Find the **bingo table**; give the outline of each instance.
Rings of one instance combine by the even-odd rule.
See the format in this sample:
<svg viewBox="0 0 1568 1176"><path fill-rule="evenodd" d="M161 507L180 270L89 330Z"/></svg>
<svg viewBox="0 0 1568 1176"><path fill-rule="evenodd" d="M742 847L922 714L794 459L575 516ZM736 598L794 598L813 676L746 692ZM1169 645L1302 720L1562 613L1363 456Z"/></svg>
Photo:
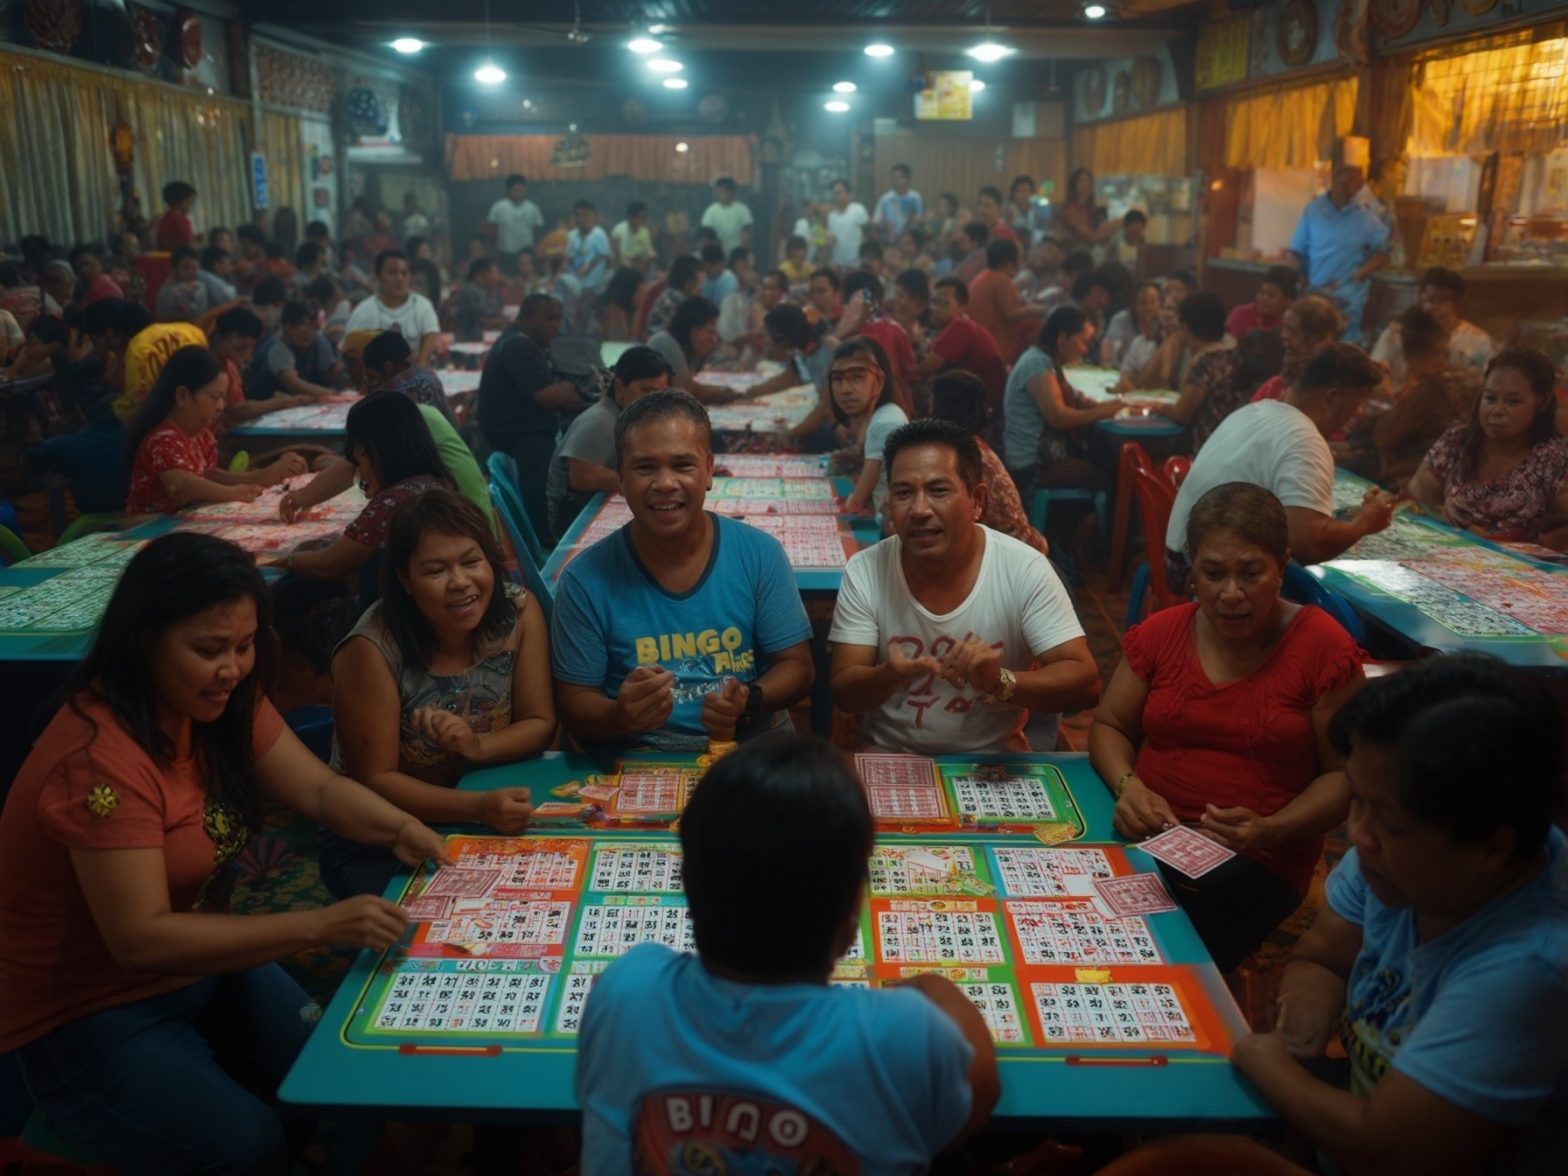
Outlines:
<svg viewBox="0 0 1568 1176"><path fill-rule="evenodd" d="M1307 569L1327 587L1343 596L1362 616L1403 641L1426 651L1487 653L1515 666L1568 672L1568 569L1561 554L1541 547L1494 543L1420 514L1400 511L1385 531L1365 537L1339 557ZM1338 511L1355 511L1372 483L1339 470L1335 483L1335 506Z"/></svg>
<svg viewBox="0 0 1568 1176"><path fill-rule="evenodd" d="M1097 895L1107 881L1150 874L1152 861L1111 834L1111 798L1082 755L858 758L878 830L858 942L835 968L832 983L871 987L930 970L949 976L982 1011L997 1044L1003 1094L992 1119L1006 1125L1171 1126L1265 1121L1272 1115L1226 1059L1245 1022L1182 912L1113 916ZM582 756L553 754L528 763L471 772L458 786L467 790L529 785L540 803L534 829L519 838L459 832L448 840L457 867L401 875L388 889L414 920L404 940L385 954L361 953L279 1091L282 1101L320 1110L382 1118L433 1117L571 1122L576 1037L594 978L634 944L651 941L689 950L693 936L681 889L680 848L670 826L702 772L697 758L635 756L606 766Z"/></svg>
<svg viewBox="0 0 1568 1176"><path fill-rule="evenodd" d="M228 430L224 436L243 440L286 438L326 445L341 442L345 434L347 412L361 397L353 393L336 396L318 403L279 410Z"/></svg>
<svg viewBox="0 0 1568 1176"><path fill-rule="evenodd" d="M1150 410L1159 407L1167 407L1179 401L1179 392L1167 389L1134 389L1121 396L1128 406L1114 418L1095 422L1096 429L1119 440L1151 440L1176 438L1185 433L1185 426ZM1101 403L1112 398L1122 375L1116 369L1074 364L1066 369L1072 387L1094 402Z"/></svg>

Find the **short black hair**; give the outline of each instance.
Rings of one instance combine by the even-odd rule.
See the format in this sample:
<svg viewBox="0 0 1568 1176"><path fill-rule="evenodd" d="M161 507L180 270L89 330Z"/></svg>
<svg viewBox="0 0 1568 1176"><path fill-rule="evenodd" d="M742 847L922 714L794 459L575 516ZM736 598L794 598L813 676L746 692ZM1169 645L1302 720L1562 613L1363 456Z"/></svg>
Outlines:
<svg viewBox="0 0 1568 1176"><path fill-rule="evenodd" d="M228 252L219 246L209 245L200 252L200 265L202 269L212 271L218 263L228 258Z"/></svg>
<svg viewBox="0 0 1568 1176"><path fill-rule="evenodd" d="M1089 295L1095 287L1099 287L1109 292L1111 288L1111 283L1109 279L1102 271L1092 270L1087 273L1080 274L1072 281L1070 293L1074 301L1081 301Z"/></svg>
<svg viewBox="0 0 1568 1176"><path fill-rule="evenodd" d="M749 976L783 980L821 979L831 971L845 926L859 910L875 830L865 795L843 753L816 736L779 732L757 737L720 759L699 782L680 820L684 883L697 949L704 960ZM787 887L777 883L784 876L798 879ZM812 869L800 871L799 862L810 859Z"/></svg>
<svg viewBox="0 0 1568 1176"><path fill-rule="evenodd" d="M1272 285L1279 289L1289 301L1294 301L1298 294L1300 278L1299 272L1292 267L1278 265L1267 268L1260 284Z"/></svg>
<svg viewBox="0 0 1568 1176"><path fill-rule="evenodd" d="M933 284L933 289L941 288L952 289L956 302L961 306L967 306L969 299L969 291L967 283L962 279L955 276L949 276L940 279Z"/></svg>
<svg viewBox="0 0 1568 1176"><path fill-rule="evenodd" d="M235 307L218 316L214 324L213 337L237 336L252 339L259 339L265 334L265 327L260 318L252 311L244 307Z"/></svg>
<svg viewBox="0 0 1568 1176"><path fill-rule="evenodd" d="M505 188L508 189L516 184L527 184L526 177L519 173L512 173L507 176L505 180Z"/></svg>
<svg viewBox="0 0 1568 1176"><path fill-rule="evenodd" d="M787 252L791 253L797 250L809 250L809 243L805 237L798 235L791 235L788 239L786 247Z"/></svg>
<svg viewBox="0 0 1568 1176"><path fill-rule="evenodd" d="M701 264L697 258L689 254L682 254L673 260L667 277L666 288L679 290L701 275Z"/></svg>
<svg viewBox="0 0 1568 1176"><path fill-rule="evenodd" d="M1331 343L1314 355L1294 384L1295 391L1309 395L1339 389L1350 390L1362 395L1369 395L1382 383L1383 369L1358 347L1344 343Z"/></svg>
<svg viewBox="0 0 1568 1176"><path fill-rule="evenodd" d="M1418 288L1430 286L1448 292L1456 302L1461 300L1465 297L1466 285L1462 276L1453 270L1445 267L1432 267L1423 272Z"/></svg>
<svg viewBox="0 0 1568 1176"><path fill-rule="evenodd" d="M591 211L596 211L595 207L592 202L585 199L580 199L573 204L573 213L584 210Z"/></svg>
<svg viewBox="0 0 1568 1176"><path fill-rule="evenodd" d="M647 205L644 201L638 200L634 200L629 203L626 209L626 215L628 219L647 212Z"/></svg>
<svg viewBox="0 0 1568 1176"><path fill-rule="evenodd" d="M174 247L170 252L170 262L171 268L177 266L186 259L199 261L199 254L193 247L186 245Z"/></svg>
<svg viewBox="0 0 1568 1176"><path fill-rule="evenodd" d="M1450 336L1430 313L1418 304L1408 308L1399 318L1401 352L1406 361L1446 352Z"/></svg>
<svg viewBox="0 0 1568 1176"><path fill-rule="evenodd" d="M196 189L189 183L182 181L172 181L164 186L162 190L162 196L166 205L172 206L196 195Z"/></svg>
<svg viewBox="0 0 1568 1176"><path fill-rule="evenodd" d="M840 288L843 300L847 303L858 293L865 290L871 303L879 303L883 297L883 289L881 278L867 270L854 270L846 276Z"/></svg>
<svg viewBox="0 0 1568 1176"><path fill-rule="evenodd" d="M1124 215L1123 220L1124 225L1129 224L1147 224L1147 216L1142 210L1134 209L1129 211Z"/></svg>
<svg viewBox="0 0 1568 1176"><path fill-rule="evenodd" d="M540 314L561 306L560 300L553 295L543 291L537 291L526 296L519 305L517 320L520 324L535 320Z"/></svg>
<svg viewBox="0 0 1568 1176"><path fill-rule="evenodd" d="M1000 190L994 186L987 185L980 188L978 194L978 198L990 197L999 205L1003 203L1003 196Z"/></svg>
<svg viewBox="0 0 1568 1176"><path fill-rule="evenodd" d="M862 259L869 258L881 259L883 255L883 248L880 242L869 240L863 242L858 251L858 257Z"/></svg>
<svg viewBox="0 0 1568 1176"><path fill-rule="evenodd" d="M497 264L493 258L485 257L472 259L468 267L467 274L467 280L471 282L475 281L484 273Z"/></svg>
<svg viewBox="0 0 1568 1176"><path fill-rule="evenodd" d="M1015 240L1005 237L999 237L986 245L986 266L992 269L1000 269L1019 260L1019 247Z"/></svg>
<svg viewBox="0 0 1568 1176"><path fill-rule="evenodd" d="M753 257L753 252L749 247L743 245L734 247L728 254L728 265L733 268L739 261L750 261Z"/></svg>
<svg viewBox="0 0 1568 1176"><path fill-rule="evenodd" d="M1401 805L1421 823L1445 830L1459 844L1473 844L1504 828L1513 831L1515 858L1528 861L1545 847L1555 811L1562 798L1562 770L1558 715L1550 696L1531 679L1484 655L1464 654L1422 659L1391 675L1371 681L1337 711L1329 734L1342 754L1363 743L1394 750L1398 765L1397 794ZM1484 803L1478 803L1477 782L1491 780L1499 784L1485 790Z"/></svg>
<svg viewBox="0 0 1568 1176"><path fill-rule="evenodd" d="M884 477L890 482L895 457L903 450L921 446L936 446L950 448L955 454L959 474L967 487L972 488L980 483L983 477L983 465L980 451L973 432L951 420L938 417L928 417L915 420L897 428L888 438L882 456Z"/></svg>
<svg viewBox="0 0 1568 1176"><path fill-rule="evenodd" d="M617 417L614 430L615 463L618 470L622 464L626 437L631 429L654 421L677 416L684 417L697 425L707 447L711 450L711 422L705 409L697 399L684 390L672 388L647 393L622 410Z"/></svg>
<svg viewBox="0 0 1568 1176"><path fill-rule="evenodd" d="M380 372L390 363L407 362L412 354L412 349L408 341L398 330L385 330L366 343L361 356L362 363L365 368Z"/></svg>
<svg viewBox="0 0 1568 1176"><path fill-rule="evenodd" d="M720 176L714 183L714 187L727 189L733 192L737 186L735 180L728 176Z"/></svg>
<svg viewBox="0 0 1568 1176"><path fill-rule="evenodd" d="M294 260L296 267L303 269L317 263L322 260L326 250L318 241L306 240L297 247Z"/></svg>
<svg viewBox="0 0 1568 1176"><path fill-rule="evenodd" d="M1074 335L1081 331L1088 322L1088 316L1080 307L1068 305L1060 306L1048 316L1041 328L1036 344L1043 352L1054 360L1059 357L1059 344L1062 337Z"/></svg>
<svg viewBox="0 0 1568 1176"><path fill-rule="evenodd" d="M812 338L810 324L804 312L800 307L787 303L782 303L767 312L764 318L764 329L771 335L776 336L793 348L803 348Z"/></svg>
<svg viewBox="0 0 1568 1176"><path fill-rule="evenodd" d="M645 345L635 345L627 348L618 358L610 371L614 378L625 384L644 379L655 379L662 375L673 376L673 368L660 353Z"/></svg>
<svg viewBox="0 0 1568 1176"><path fill-rule="evenodd" d="M930 383L932 417L953 422L973 434L978 434L985 426L989 418L988 391L983 381L974 373L964 370L951 370L939 374Z"/></svg>
<svg viewBox="0 0 1568 1176"><path fill-rule="evenodd" d="M723 264L727 261L723 246L715 242L704 243L700 250L700 261L705 265L716 263Z"/></svg>
<svg viewBox="0 0 1568 1176"><path fill-rule="evenodd" d="M841 290L841 282L837 272L829 268L821 268L810 274L809 281L813 281L819 278L825 279L833 290L837 291Z"/></svg>
<svg viewBox="0 0 1568 1176"><path fill-rule="evenodd" d="M82 329L91 337L96 338L111 331L115 332L122 340L127 341L151 323L151 315L144 305L121 298L104 298L96 301L83 310Z"/></svg>
<svg viewBox="0 0 1568 1176"><path fill-rule="evenodd" d="M684 349L689 347L691 331L719 318L719 308L710 300L700 295L696 295L682 301L676 308L666 330Z"/></svg>
<svg viewBox="0 0 1568 1176"><path fill-rule="evenodd" d="M328 308L329 302L335 306L337 300L341 300L341 289L336 279L329 272L323 272L305 286L301 292L306 302L311 302L324 309Z"/></svg>
<svg viewBox="0 0 1568 1176"><path fill-rule="evenodd" d="M384 266L390 261L399 260L408 261L408 255L401 249L393 248L383 250L377 254L374 263L374 273L379 276Z"/></svg>
<svg viewBox="0 0 1568 1176"><path fill-rule="evenodd" d="M1061 264L1061 268L1064 274L1073 275L1090 272L1094 269L1094 258L1090 252L1082 250L1075 250L1066 255Z"/></svg>
<svg viewBox="0 0 1568 1176"><path fill-rule="evenodd" d="M329 241L332 236L330 226L323 220L313 220L306 225L305 232L306 240Z"/></svg>
<svg viewBox="0 0 1568 1176"><path fill-rule="evenodd" d="M931 290L929 277L924 270L917 268L909 268L899 273L895 279L895 286L923 303L929 301Z"/></svg>
<svg viewBox="0 0 1568 1176"><path fill-rule="evenodd" d="M895 163L890 169L890 173L902 172L905 176L911 176L912 172L908 164L902 163Z"/></svg>
<svg viewBox="0 0 1568 1176"><path fill-rule="evenodd" d="M977 247L985 245L990 236L990 231L984 224L978 221L972 221L963 226L962 233Z"/></svg>
<svg viewBox="0 0 1568 1176"><path fill-rule="evenodd" d="M313 309L303 301L290 301L285 304L281 313L280 322L281 326L286 328L296 326L306 322L315 323L315 315Z"/></svg>
<svg viewBox="0 0 1568 1176"><path fill-rule="evenodd" d="M248 223L242 223L237 226L234 232L235 237L239 241L257 245L265 245L266 236L258 226Z"/></svg>
<svg viewBox="0 0 1568 1176"><path fill-rule="evenodd" d="M1224 338L1226 329L1226 310L1223 300L1215 293L1199 292L1187 296L1177 307L1178 319L1196 339L1206 343L1218 342Z"/></svg>

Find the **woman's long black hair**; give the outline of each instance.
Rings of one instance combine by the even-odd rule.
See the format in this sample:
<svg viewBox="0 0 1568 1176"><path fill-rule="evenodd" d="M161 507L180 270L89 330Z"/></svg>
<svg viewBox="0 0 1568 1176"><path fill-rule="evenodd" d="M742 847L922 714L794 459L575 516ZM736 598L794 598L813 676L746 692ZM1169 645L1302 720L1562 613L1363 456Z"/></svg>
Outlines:
<svg viewBox="0 0 1568 1176"><path fill-rule="evenodd" d="M125 450L128 460L133 461L142 440L169 416L175 405L177 390L182 387L193 393L210 383L225 372L221 362L206 346L191 345L180 348L170 355L125 433Z"/></svg>
<svg viewBox="0 0 1568 1176"><path fill-rule="evenodd" d="M455 484L415 403L397 390L387 390L371 394L352 406L345 422L345 453L352 462L360 451L372 458L383 489L419 475L435 476L450 484Z"/></svg>
<svg viewBox="0 0 1568 1176"><path fill-rule="evenodd" d="M236 685L220 718L192 725L192 751L210 795L223 801L251 828L259 827L261 809L252 754L254 709L271 680L276 658L270 599L252 556L236 545L206 534L175 532L154 539L128 563L110 599L91 649L67 686L67 703L80 714L83 699L102 701L157 765L169 766L177 752L159 725L158 700L152 675L152 650L164 630L216 605L251 599L257 611L255 668Z"/></svg>

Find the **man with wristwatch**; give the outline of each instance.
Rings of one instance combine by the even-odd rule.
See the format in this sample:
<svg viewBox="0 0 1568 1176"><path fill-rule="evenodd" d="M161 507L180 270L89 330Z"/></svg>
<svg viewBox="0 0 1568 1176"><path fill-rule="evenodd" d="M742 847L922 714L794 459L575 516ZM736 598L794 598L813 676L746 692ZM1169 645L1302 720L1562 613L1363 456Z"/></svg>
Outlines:
<svg viewBox="0 0 1568 1176"><path fill-rule="evenodd" d="M970 432L945 420L923 418L894 431L882 456L889 487L885 509L895 533L848 561L831 631L834 704L863 716L866 735L874 747L920 754L1054 749L1056 717L1063 711L1093 707L1099 698L1099 672L1069 598L1048 560L1033 548L978 523L987 501L978 446Z"/></svg>

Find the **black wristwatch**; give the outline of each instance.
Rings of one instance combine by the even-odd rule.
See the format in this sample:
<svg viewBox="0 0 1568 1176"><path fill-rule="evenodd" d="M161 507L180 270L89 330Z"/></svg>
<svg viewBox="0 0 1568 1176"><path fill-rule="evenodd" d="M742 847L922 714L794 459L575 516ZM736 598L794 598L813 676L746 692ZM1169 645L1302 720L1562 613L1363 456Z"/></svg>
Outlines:
<svg viewBox="0 0 1568 1176"><path fill-rule="evenodd" d="M757 682L753 681L746 684L747 698L737 724L739 728L746 728L755 720L762 710L764 699L762 688Z"/></svg>

